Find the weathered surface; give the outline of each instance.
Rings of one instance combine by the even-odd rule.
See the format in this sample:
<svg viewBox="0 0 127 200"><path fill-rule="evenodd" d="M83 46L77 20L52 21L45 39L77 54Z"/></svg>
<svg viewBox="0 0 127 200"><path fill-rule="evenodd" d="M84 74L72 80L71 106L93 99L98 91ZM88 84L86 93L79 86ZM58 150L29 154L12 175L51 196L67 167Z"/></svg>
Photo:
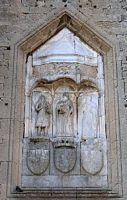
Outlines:
<svg viewBox="0 0 127 200"><path fill-rule="evenodd" d="M44 189L46 186L54 189L58 187L62 189L65 187L74 188L82 188L84 184L87 188L91 187L103 189L107 189L107 145L105 127L104 94L104 82L102 57L84 43L67 28L63 28L62 30L29 56L26 67L25 116L25 127L23 151L23 161L22 182L21 186L26 188L36 188L36 187ZM48 184L39 181L37 185L33 180L38 180L42 177L48 178ZM51 150L45 148L45 143L40 144L40 140L47 140L47 143ZM92 182L91 177L95 176L101 179L101 181ZM63 180L62 175L68 177L68 181ZM90 78L94 70L94 78ZM57 177L57 179L53 181L53 175ZM91 180L91 184L86 181L87 179ZM35 140L36 145L30 141ZM75 185L72 181L73 177L75 180ZM81 183L83 178L84 180L83 185ZM32 150L29 146L34 147ZM30 177L30 172L32 173Z"/></svg>
<svg viewBox="0 0 127 200"><path fill-rule="evenodd" d="M24 100L24 93L29 91L29 87L24 90L25 86L25 70L25 62L31 62L30 57L24 60L20 66L17 57L20 53L17 54L17 48L16 43L22 41L22 46L26 51L30 53L46 41L52 35L56 34L55 28L64 22L58 20L58 14L65 11L78 19L77 22L71 20L69 15L63 20L69 27L76 26L78 31L74 33L83 37L82 39L100 53L108 52L108 61L104 58L104 74L106 86L106 93L109 97L105 96L106 116L106 131L107 143L103 140L105 136L104 109L102 109L99 119L96 118L97 112L93 111L98 107L96 91L92 98L95 99L90 102L89 95L87 91L87 97L83 98L84 93L82 88L78 101L80 105L78 109L82 111L77 126L76 123L76 117L71 117L71 115L69 120L74 124L74 136L79 128L79 136L82 132L81 127L86 129L81 138L85 143L86 137L90 137L81 152L84 152L85 159L89 162L100 150L99 148L103 148L103 165L101 162L101 152L97 156L100 164L95 162L95 168L90 167L90 174L94 174L98 173L100 176L94 175L90 177L84 175L89 167L89 163L87 165L80 168L78 158L81 156L79 147L74 147L77 151L77 157L75 167L76 177L73 171L69 172L69 176L64 176L61 182L59 178L61 172L56 170L52 164L52 183L55 187L59 186L69 187L70 181L74 189L80 181L79 187L88 187L101 186L106 189L107 173L109 174L108 178L114 180L114 184L109 181L109 186L117 190L122 187L120 190L124 200L127 199L127 140L127 136L126 132L127 128L127 110L127 75L126 71L127 65L127 37L126 33L127 29L127 4L126 0L117 1L111 0L104 1L92 0L59 0L38 0L1 0L0 3L0 111L0 198L1 200L18 198L11 194L15 191L15 185L21 185L21 173L24 180L24 185L28 186L28 176L29 178L29 187L33 187L32 173L24 163L22 171L22 161L26 164L27 150L28 145L24 143L24 157L22 157L22 141L23 135L27 137L33 137L32 143L39 143L39 153L46 156L49 148L51 153L51 163L54 163L53 159L54 155L55 141L52 140L50 146L42 145L51 137L53 132L57 132L57 124L55 124L52 133L52 122L56 117L56 111L55 106L58 104L52 104L52 96L47 89L44 88L42 83L39 88L33 89L33 102L36 103L39 97L38 93L42 87L41 92L46 97L45 106L49 107L50 112L40 113L36 110L32 108L33 123L29 124L29 116L26 116L25 131L24 127L24 104L29 111L30 104ZM36 80L40 80L40 76L49 81L53 81L55 69L61 66L57 74L58 79L64 76L63 70L66 75L66 79L70 78L76 82L74 89L83 80L90 75L90 81L95 81L97 74L97 66L94 61L90 69L89 66L89 58L84 68L84 63L77 64L77 66L83 74L82 76L76 71L75 64L67 62L65 67L63 63L48 64L49 68L49 73L47 73L47 65L42 62L39 66L34 64L33 71L29 73L34 74ZM35 187L48 187L50 178L49 173L49 164L47 161L47 165L40 171L35 172L35 174L43 174L44 176L34 178ZM80 197L84 198L90 194L85 195L83 191L78 192L74 190L71 192L56 191L51 196L59 198L63 196L66 198L80 199ZM73 112L74 116L76 112L75 97L70 89L65 85L68 92L70 101L73 102ZM33 126L37 123L39 116L46 114L46 121L41 127ZM89 110L89 106L93 105L92 113L90 113L86 123L86 109L81 109L86 102L90 105L86 108ZM95 139L91 143L91 137L95 137L96 131L96 124L100 121L100 129L96 136L100 138L100 132L103 136L100 141ZM33 199L47 199L51 194L41 193L33 195ZM53 19L56 19L46 31L39 32L39 28L43 27ZM61 90L57 90L57 94L54 95L54 99L58 103L62 97ZM29 34L32 34L31 42L25 43L25 49L23 46L23 39L27 40ZM91 134L86 124L90 125L91 116L95 125L91 127ZM103 199L103 195L107 196L104 191L100 194L96 194L96 199ZM62 85L63 81L58 83L54 82L54 89L58 85ZM30 194L24 194L24 199L30 199ZM44 60L52 61L52 55ZM103 88L103 81L97 84ZM44 141L40 141L41 135L44 135ZM67 127L61 127L61 131L69 127L67 123ZM110 45L113 51L107 52ZM33 42L34 33L38 33L36 37ZM17 192L19 199L22 195ZM70 76L70 69L74 72ZM114 110L117 112L114 119ZM77 57L69 57L72 59L77 59ZM27 86L34 83L28 82ZM70 86L75 83L69 82ZM113 93L110 87L114 88ZM98 77L99 81L103 77ZM107 46L101 43L109 44ZM43 129L40 134L40 128ZM79 60L82 61L81 55ZM110 105L110 109L106 108ZM54 176L57 172L58 176ZM88 160L87 155L90 155ZM108 173L105 168L108 168ZM103 97L101 103L103 104ZM109 82L110 86L106 83Z"/></svg>

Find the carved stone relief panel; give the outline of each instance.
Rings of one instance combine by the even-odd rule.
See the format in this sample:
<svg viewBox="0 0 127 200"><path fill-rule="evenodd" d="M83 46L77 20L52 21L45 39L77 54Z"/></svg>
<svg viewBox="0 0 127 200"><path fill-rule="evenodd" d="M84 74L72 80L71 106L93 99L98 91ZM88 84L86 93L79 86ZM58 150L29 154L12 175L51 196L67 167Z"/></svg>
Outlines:
<svg viewBox="0 0 127 200"><path fill-rule="evenodd" d="M37 145L33 144L36 142L30 142L29 147L27 153L27 161L26 159L27 166L29 170L32 174L39 175L40 175L45 172L49 165L49 145L48 143L44 143L43 141L43 143L39 145L39 143L38 141L38 147L36 147Z"/></svg>
<svg viewBox="0 0 127 200"><path fill-rule="evenodd" d="M52 132L52 100L50 92L45 88L41 87L43 88L38 88L32 92L32 126L32 136L40 136L49 137L49 136Z"/></svg>
<svg viewBox="0 0 127 200"><path fill-rule="evenodd" d="M85 140L89 138L96 138L98 136L99 128L99 124L98 120L99 120L98 100L99 100L98 96L98 92L95 90L90 89L92 88L87 89L89 88L86 89L81 91L80 92L78 100L78 131L80 135L81 139Z"/></svg>
<svg viewBox="0 0 127 200"><path fill-rule="evenodd" d="M76 97L73 89L72 91L71 88L64 86L66 87L61 86L63 87L58 87L55 92L54 101L54 108L53 112L55 125L54 123L54 136L65 137L74 137L74 135L76 131L75 129L77 128L75 127L76 121Z"/></svg>
<svg viewBox="0 0 127 200"><path fill-rule="evenodd" d="M45 44L28 57L26 80L26 89L25 94L26 98L25 111L25 132L23 140L23 159L22 164L23 168L22 175L22 187L33 188L47 188L58 187L62 188L67 187L74 187L78 188L87 187L98 187L100 188L107 187L107 150L105 130L104 94L104 87L103 66L102 57L82 42L71 32L66 28L52 38ZM66 45L71 48L66 50Z"/></svg>

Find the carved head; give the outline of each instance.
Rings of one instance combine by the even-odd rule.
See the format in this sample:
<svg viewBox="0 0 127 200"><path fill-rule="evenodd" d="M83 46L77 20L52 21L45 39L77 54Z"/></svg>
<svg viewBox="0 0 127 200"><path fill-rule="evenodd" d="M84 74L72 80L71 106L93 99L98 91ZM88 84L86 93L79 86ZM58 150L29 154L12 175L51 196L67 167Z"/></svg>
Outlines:
<svg viewBox="0 0 127 200"><path fill-rule="evenodd" d="M46 100L45 96L41 94L40 98L39 96L39 101L45 103L46 101Z"/></svg>
<svg viewBox="0 0 127 200"><path fill-rule="evenodd" d="M66 101L69 99L69 94L66 92L64 92L63 95L63 100Z"/></svg>

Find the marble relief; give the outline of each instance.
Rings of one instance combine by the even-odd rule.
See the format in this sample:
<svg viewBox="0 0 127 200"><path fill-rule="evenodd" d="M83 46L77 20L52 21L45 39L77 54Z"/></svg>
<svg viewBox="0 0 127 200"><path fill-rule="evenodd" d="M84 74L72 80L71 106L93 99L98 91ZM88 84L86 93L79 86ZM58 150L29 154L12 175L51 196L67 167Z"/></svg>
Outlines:
<svg viewBox="0 0 127 200"><path fill-rule="evenodd" d="M35 136L42 137L40 136L48 137L48 134L51 133L51 129L52 111L52 104L51 106L52 101L50 93L47 88L39 87L32 91L31 100L31 110L32 110L31 114L31 118L30 122L31 126L30 134L31 136Z"/></svg>
<svg viewBox="0 0 127 200"><path fill-rule="evenodd" d="M94 187L91 184L92 177L96 177L100 180L96 184L101 188L102 180L106 188L107 184L107 152L105 130L104 96L104 89L103 66L102 57L85 44L76 36L66 28L65 28L32 54L31 59L29 56L27 64L28 68L26 76L26 85L25 124L25 136L23 140L23 166L22 187L29 187L29 181L33 180L31 184L34 188L34 179L36 178L39 182L37 187L45 188L45 183L47 187L74 187L82 187L84 184L87 187ZM67 176L69 180L75 179L75 183L72 181L66 181L62 176ZM68 47L66 50L66 43Z"/></svg>
<svg viewBox="0 0 127 200"><path fill-rule="evenodd" d="M50 119L51 107L46 100L46 97L45 96L41 94L41 95L37 101L35 106L35 110L37 113L35 121L35 128L37 132L37 135L47 136L48 134L48 129L50 125Z"/></svg>
<svg viewBox="0 0 127 200"><path fill-rule="evenodd" d="M78 123L80 134L82 139L91 138L96 138L98 133L98 113L98 92L94 90L92 91L91 91L88 90L81 93L80 94L78 100L78 110L79 116L78 121L79 125Z"/></svg>
<svg viewBox="0 0 127 200"><path fill-rule="evenodd" d="M56 107L56 125L57 135L64 136L73 135L73 104L69 98L69 95L67 93L63 93L61 100L57 102Z"/></svg>
<svg viewBox="0 0 127 200"><path fill-rule="evenodd" d="M39 149L29 149L27 157L27 165L28 169L33 173L31 174L40 175L48 168L49 162L49 150L47 149L41 148Z"/></svg>

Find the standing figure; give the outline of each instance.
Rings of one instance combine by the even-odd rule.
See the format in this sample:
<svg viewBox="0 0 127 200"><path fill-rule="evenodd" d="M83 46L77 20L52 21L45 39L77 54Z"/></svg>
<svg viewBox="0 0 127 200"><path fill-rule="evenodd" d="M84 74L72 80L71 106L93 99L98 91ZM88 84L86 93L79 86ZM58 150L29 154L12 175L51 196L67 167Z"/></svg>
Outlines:
<svg viewBox="0 0 127 200"><path fill-rule="evenodd" d="M42 135L46 136L48 133L48 129L50 125L50 117L51 109L50 104L46 101L46 97L43 95L41 95L36 103L35 107L36 113L37 111L37 114L35 122L35 127L37 131L37 135Z"/></svg>
<svg viewBox="0 0 127 200"><path fill-rule="evenodd" d="M63 99L58 102L56 106L56 126L57 134L60 136L69 136L73 134L73 105L70 99L69 100L69 95L66 93L63 94Z"/></svg>

